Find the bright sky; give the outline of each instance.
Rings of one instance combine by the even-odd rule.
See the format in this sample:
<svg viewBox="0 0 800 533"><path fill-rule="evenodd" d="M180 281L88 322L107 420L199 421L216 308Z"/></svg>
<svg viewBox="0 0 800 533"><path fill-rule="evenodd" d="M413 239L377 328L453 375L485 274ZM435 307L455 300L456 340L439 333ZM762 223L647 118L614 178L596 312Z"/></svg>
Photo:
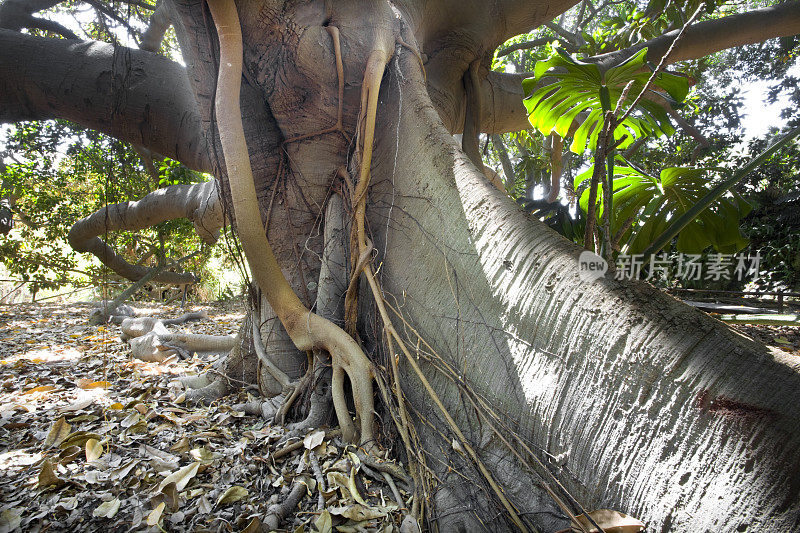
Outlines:
<svg viewBox="0 0 800 533"><path fill-rule="evenodd" d="M773 104L767 104L767 91L770 83L762 81L742 83L743 92L744 114L743 122L746 138L758 137L767 133L770 127L782 127L786 121L780 117L781 110L787 106L789 102L787 97L783 95ZM787 75L800 76L800 63L796 63L789 70Z"/></svg>

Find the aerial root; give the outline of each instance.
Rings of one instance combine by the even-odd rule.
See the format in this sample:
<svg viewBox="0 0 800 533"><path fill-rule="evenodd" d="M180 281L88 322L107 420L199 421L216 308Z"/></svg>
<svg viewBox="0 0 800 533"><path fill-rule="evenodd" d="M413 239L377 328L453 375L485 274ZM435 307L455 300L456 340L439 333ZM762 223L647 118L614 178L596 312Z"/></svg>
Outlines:
<svg viewBox="0 0 800 533"><path fill-rule="evenodd" d="M374 415L371 378L372 374L371 364L357 343L339 327L312 312L303 304L286 279L270 245L262 221L242 123L239 97L241 82L243 49L241 27L235 5L224 0L209 0L208 4L217 29L220 45L219 77L215 103L222 147L227 172L237 228L245 255L251 268L252 275L297 348L304 351L319 349L329 352L338 384L335 390L343 392L341 380L342 371L346 372L351 380L357 415L360 422L360 442L364 445L372 445ZM355 441L357 434L342 394L334 393L334 403L337 417L348 440Z"/></svg>

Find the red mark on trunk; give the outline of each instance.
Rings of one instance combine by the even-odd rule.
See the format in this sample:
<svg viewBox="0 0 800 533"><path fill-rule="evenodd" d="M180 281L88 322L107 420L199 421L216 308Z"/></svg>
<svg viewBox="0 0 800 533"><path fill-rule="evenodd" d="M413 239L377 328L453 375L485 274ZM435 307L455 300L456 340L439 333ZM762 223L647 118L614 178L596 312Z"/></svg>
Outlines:
<svg viewBox="0 0 800 533"><path fill-rule="evenodd" d="M760 419L773 419L777 416L775 412L769 409L737 401L724 396L714 396L707 390L703 390L698 395L696 399L696 407L704 411L727 417L754 421Z"/></svg>

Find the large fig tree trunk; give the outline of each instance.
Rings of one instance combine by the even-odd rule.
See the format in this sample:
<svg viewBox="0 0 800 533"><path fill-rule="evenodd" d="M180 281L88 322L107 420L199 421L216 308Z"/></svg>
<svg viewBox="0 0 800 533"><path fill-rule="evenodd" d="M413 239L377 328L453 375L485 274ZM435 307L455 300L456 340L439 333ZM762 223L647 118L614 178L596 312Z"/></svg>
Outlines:
<svg viewBox="0 0 800 533"><path fill-rule="evenodd" d="M406 329L410 346L419 346L420 363L446 406L479 449L480 453L521 513L546 532L568 526L542 488L541 479L523 466L465 397L469 388L493 406L504 426L518 434L540 458L556 457L550 467L585 508L616 508L644 520L650 531L788 531L800 528L800 424L800 382L798 358L772 351L642 282L581 281L577 267L579 248L523 213L485 180L445 131L418 77L413 77L413 60L406 58L385 83L387 105L382 109L376 168L370 220L382 262L381 277L388 298L417 332ZM413 406L427 461L443 482L437 489L435 515L441 531L497 529L498 511L485 503L492 491L453 444L454 436L408 365L403 366L403 390ZM434 352L457 372L456 379L446 377Z"/></svg>
<svg viewBox="0 0 800 533"><path fill-rule="evenodd" d="M642 283L579 280L577 247L525 215L489 183L452 140L461 131L503 132L527 126L518 78L489 70L492 51L504 41L552 19L577 2L573 0L526 1L396 0L392 2L236 0L244 43L241 83L241 114L261 221L281 271L306 308L339 308L333 300L353 264L353 255L327 248L325 211L333 194L361 202L351 196L364 152L357 133L367 120L361 91L372 43L387 32L397 41L381 85L366 218L381 302L361 290L358 336L379 377L388 375L393 360L400 361L399 380L413 426L407 447L397 444L427 483L427 525L445 531L503 530L521 526L551 532L570 525L554 494L575 512L578 506L557 487L552 473L585 509L614 508L644 520L652 531L786 531L800 529L800 412L799 365ZM119 54L109 46L59 43L0 30L0 112L0 121L65 116L216 174L224 200L231 196L214 104L220 55L209 6L198 0L173 0L164 3L183 51L186 69L144 51ZM796 32L800 3L790 2L729 23L713 21L684 35L677 57ZM263 302L258 325L267 357L294 380L306 358ZM244 361L252 328L245 324L235 371L275 394L280 387L258 374L264 366ZM374 310L383 301L403 344L385 341L386 325ZM226 384L205 382L202 397L223 394ZM125 82L120 57L135 67L135 84ZM42 58L58 56L58 76L49 76ZM657 60L667 41L656 39L649 50ZM465 75L472 76L470 106L465 106ZM396 412L380 406L386 428ZM723 36L710 46L708 36Z"/></svg>

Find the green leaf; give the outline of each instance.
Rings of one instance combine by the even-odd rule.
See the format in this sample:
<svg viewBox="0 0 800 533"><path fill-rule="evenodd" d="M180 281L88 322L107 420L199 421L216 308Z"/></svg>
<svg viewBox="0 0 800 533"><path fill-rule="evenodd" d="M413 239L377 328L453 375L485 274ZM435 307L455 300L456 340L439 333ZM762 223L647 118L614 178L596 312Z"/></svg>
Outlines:
<svg viewBox="0 0 800 533"><path fill-rule="evenodd" d="M615 167L613 187L614 222L611 233L616 234L630 217L634 217L635 224L625 233L621 242L627 245L624 253L633 254L642 253L672 222L690 209L710 190L708 175L712 168L665 168L657 178L623 163ZM736 195L722 196L708 208L702 212L679 233L676 247L677 251L685 253L700 253L712 245L719 253L736 253L749 243L739 230L739 222L750 210L749 204ZM579 205L583 212L588 212L589 189L588 184L592 171L591 167L575 177L575 188L584 183L584 189L579 200ZM603 190L598 186L596 216L602 221L603 207Z"/></svg>
<svg viewBox="0 0 800 533"><path fill-rule="evenodd" d="M523 80L523 87L526 97L523 102L528 112L531 125L545 135L555 132L566 138L574 128L573 140L569 150L581 154L587 149L594 151L596 146L604 115L600 97L601 89L608 88L611 108L615 109L626 86L632 84L621 109L627 109L642 90L650 77L645 64L647 53L646 47L618 65L603 71L597 64L580 61L560 49L546 60L537 62L534 71L534 78ZM664 108L650 99L642 98L635 109L614 132L615 141L626 137L619 146L623 150L637 139L649 135L672 135L674 129ZM666 100L674 106L688 95L689 83L685 77L662 72L655 79L648 92ZM544 78L553 78L552 83L544 84ZM581 122L574 126L576 120Z"/></svg>

